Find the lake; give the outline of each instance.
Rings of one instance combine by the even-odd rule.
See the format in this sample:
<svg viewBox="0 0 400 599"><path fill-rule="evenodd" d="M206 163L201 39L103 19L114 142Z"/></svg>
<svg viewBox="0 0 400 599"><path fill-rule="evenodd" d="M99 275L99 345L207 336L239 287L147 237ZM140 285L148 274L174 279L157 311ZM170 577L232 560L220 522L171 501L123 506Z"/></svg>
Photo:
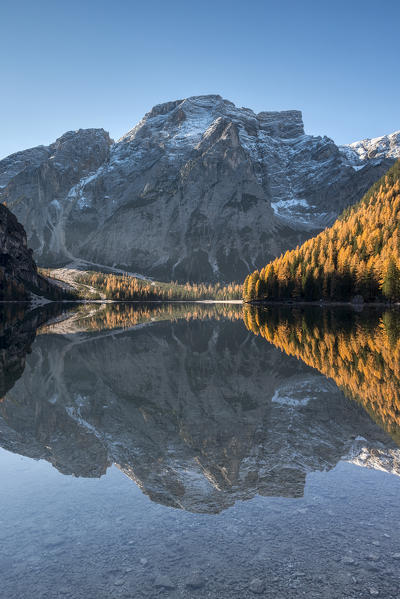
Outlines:
<svg viewBox="0 0 400 599"><path fill-rule="evenodd" d="M21 306L2 306L0 326L0 557L2 597L9 599L67 598L80 599L155 598L333 598L400 597L400 315L397 311L347 308L291 307L246 308L234 304L162 304L54 305L28 312Z"/></svg>

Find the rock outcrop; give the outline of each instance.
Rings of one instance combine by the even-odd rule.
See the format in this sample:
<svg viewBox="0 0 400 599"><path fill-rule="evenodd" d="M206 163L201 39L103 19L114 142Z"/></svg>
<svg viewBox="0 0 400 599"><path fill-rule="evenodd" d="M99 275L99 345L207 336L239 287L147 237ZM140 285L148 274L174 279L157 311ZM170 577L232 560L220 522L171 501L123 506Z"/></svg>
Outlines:
<svg viewBox="0 0 400 599"><path fill-rule="evenodd" d="M292 247L329 225L346 206L357 201L364 193L394 162L394 152L398 139L380 145L380 152L360 152L352 146L339 148L330 138L305 135L300 111L262 112L256 114L250 109L238 107L217 95L192 97L155 106L135 127L114 144L103 130L83 130L67 133L51 146L34 148L11 156L0 162L0 200L6 200L28 231L29 242L40 265L54 265L78 258L159 278L196 281L243 280L247 273L263 265L282 251Z"/></svg>

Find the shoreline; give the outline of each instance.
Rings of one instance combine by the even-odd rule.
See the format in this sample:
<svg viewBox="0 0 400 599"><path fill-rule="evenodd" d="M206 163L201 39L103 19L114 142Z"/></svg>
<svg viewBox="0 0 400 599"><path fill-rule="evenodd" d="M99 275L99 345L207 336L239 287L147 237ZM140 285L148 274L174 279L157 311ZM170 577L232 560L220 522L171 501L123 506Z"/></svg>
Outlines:
<svg viewBox="0 0 400 599"><path fill-rule="evenodd" d="M364 302L360 303L354 302L339 301L335 302L331 301L301 301L269 300L251 301L243 302L244 305L255 306L261 306L265 305L274 306L281 306L283 305L291 307L302 306L308 306L327 307L344 306L361 309L365 307L399 307L400 302L388 303L390 302Z"/></svg>
<svg viewBox="0 0 400 599"><path fill-rule="evenodd" d="M129 303L148 304L153 303L157 304L174 303L184 304L186 303L209 304L224 304L241 305L245 302L241 300L217 300L203 299L195 300L191 299L187 300L118 300L104 299L90 300L86 299L68 300L49 300L43 297L43 301L37 302L30 300L0 300L0 305L18 304L27 305L35 308L50 304L116 304Z"/></svg>
<svg viewBox="0 0 400 599"><path fill-rule="evenodd" d="M225 304L249 306L255 307L270 306L302 307L306 306L323 307L350 307L358 309L373 307L400 307L400 302L391 303L387 302L367 302L359 303L340 301L335 302L319 301L306 301L264 300L254 301L232 300L202 299L172 300L125 300L99 299L53 300L45 298L36 298L32 300L0 300L0 305L23 305L31 307L32 309L44 306L50 304L117 304L185 304L189 303L202 304Z"/></svg>

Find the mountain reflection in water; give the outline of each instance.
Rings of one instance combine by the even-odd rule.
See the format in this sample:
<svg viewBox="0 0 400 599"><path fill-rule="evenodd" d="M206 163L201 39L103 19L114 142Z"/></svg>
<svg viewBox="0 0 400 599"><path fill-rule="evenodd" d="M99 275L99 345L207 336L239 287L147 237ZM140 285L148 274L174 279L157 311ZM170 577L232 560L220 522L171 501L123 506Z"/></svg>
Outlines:
<svg viewBox="0 0 400 599"><path fill-rule="evenodd" d="M399 339L400 321L397 312L355 312L348 310L293 309L287 308L256 309L226 304L134 304L78 306L66 314L65 307L34 311L27 315L12 313L3 317L0 353L0 445L9 451L37 459L46 459L62 473L85 477L100 477L113 462L155 502L195 512L217 513L240 500L250 499L256 495L302 497L307 473L331 469L342 459L400 474L399 451Z"/></svg>
<svg viewBox="0 0 400 599"><path fill-rule="evenodd" d="M368 412L377 423L390 433L398 445L400 445L400 313L396 310L388 310L383 313L376 311L355 312L351 310L321 310L306 309L300 310L283 307L271 309L244 307L244 320L247 328L254 333L261 336L290 356L294 356L333 380L344 392L347 396L359 402Z"/></svg>

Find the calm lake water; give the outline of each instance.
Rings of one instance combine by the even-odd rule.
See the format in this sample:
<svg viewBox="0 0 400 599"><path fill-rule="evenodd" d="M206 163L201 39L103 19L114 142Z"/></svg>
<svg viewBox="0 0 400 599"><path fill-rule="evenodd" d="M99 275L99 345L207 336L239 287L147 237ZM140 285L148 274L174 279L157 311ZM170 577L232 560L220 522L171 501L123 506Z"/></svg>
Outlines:
<svg viewBox="0 0 400 599"><path fill-rule="evenodd" d="M247 309L232 305L177 304L123 305L59 307L27 313L21 308L2 308L0 326L0 540L1 596L8 599L71 598L81 599L158 598L368 598L399 598L400 582L400 315L396 312L285 308Z"/></svg>

